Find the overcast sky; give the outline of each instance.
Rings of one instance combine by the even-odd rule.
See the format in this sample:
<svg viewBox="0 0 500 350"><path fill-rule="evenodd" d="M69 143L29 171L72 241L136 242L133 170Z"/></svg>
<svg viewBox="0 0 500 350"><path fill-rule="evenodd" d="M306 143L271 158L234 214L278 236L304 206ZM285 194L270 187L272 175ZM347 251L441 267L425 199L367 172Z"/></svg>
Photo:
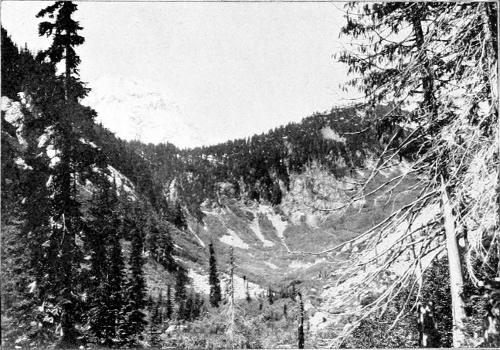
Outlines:
<svg viewBox="0 0 500 350"><path fill-rule="evenodd" d="M205 134L203 142L213 143L261 132L289 121L296 121L317 111L329 110L335 104L344 103L346 95L340 91L339 85L346 80L346 68L332 57L341 47L339 31L344 22L341 3L243 3L88 2L80 3L76 17L84 28L81 33L87 41L78 50L82 60L80 68L81 79L97 89L99 84L110 79L117 81L134 81L143 91L158 91L179 110L189 125L194 125ZM49 39L37 37L37 26L40 20L34 15L48 3L2 1L1 22L18 45L26 42L31 49L42 49L48 47ZM185 146L195 146L198 141L187 141ZM110 84L110 90L119 89L119 84Z"/></svg>

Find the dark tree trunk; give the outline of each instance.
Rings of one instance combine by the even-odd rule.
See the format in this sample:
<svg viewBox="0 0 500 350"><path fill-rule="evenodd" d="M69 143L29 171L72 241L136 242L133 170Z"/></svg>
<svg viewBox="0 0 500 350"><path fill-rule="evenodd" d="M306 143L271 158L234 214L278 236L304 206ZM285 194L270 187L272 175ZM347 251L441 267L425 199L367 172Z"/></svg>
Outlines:
<svg viewBox="0 0 500 350"><path fill-rule="evenodd" d="M300 315L298 331L298 349L304 349L305 342L304 329L304 306L301 293L298 293L299 298L300 302L299 306L300 308Z"/></svg>
<svg viewBox="0 0 500 350"><path fill-rule="evenodd" d="M65 80L64 84L65 96L65 100L68 101L70 96L69 92L70 86L70 73L71 75L69 57L68 57L70 50L70 45L71 37L70 33L68 29L66 29L66 45L65 52L66 56L65 61Z"/></svg>
<svg viewBox="0 0 500 350"><path fill-rule="evenodd" d="M411 20L416 42L417 47L420 52L420 55L423 66L422 86L424 93L424 107L427 113L429 113L434 120L437 116L437 108L434 95L434 78L432 68L425 52L424 43L424 35L422 27L422 15L420 11L417 11Z"/></svg>

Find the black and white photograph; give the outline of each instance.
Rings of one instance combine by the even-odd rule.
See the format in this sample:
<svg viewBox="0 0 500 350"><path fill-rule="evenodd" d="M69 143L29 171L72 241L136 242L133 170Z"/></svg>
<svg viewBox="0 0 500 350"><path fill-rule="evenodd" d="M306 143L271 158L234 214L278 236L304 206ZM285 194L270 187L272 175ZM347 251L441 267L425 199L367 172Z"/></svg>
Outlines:
<svg viewBox="0 0 500 350"><path fill-rule="evenodd" d="M500 139L498 81L498 1L181 1L0 1L1 36L1 349L265 349L500 348Z"/></svg>

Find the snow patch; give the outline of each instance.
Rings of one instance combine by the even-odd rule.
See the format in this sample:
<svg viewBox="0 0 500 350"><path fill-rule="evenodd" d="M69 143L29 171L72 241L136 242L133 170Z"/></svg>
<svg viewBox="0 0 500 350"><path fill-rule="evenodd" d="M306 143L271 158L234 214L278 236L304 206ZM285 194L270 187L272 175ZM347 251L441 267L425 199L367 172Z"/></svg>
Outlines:
<svg viewBox="0 0 500 350"><path fill-rule="evenodd" d="M250 225L251 230L254 232L258 239L262 242L264 247L270 247L275 245L274 242L270 241L266 239L265 238L261 230L259 223L258 215L255 215L255 217L252 221Z"/></svg>
<svg viewBox="0 0 500 350"><path fill-rule="evenodd" d="M260 214L265 215L271 222L276 231L277 236L278 236L287 250L287 251L291 251L290 250L287 245L285 240L284 233L287 227L287 222L282 220L280 215L276 214L271 206L260 204L259 203L254 213L257 217L257 213ZM254 225L258 225L258 220L255 224L256 218L251 226L252 230L255 231L257 236L257 231ZM260 227L259 228L259 232L261 232Z"/></svg>
<svg viewBox="0 0 500 350"><path fill-rule="evenodd" d="M31 282L28 286L29 292L30 293L34 293L36 289L37 284L36 281Z"/></svg>
<svg viewBox="0 0 500 350"><path fill-rule="evenodd" d="M227 231L228 231L229 235L227 235L220 237L220 241L228 245L239 248L244 249L249 249L249 245L242 240L236 233L236 232L226 227Z"/></svg>
<svg viewBox="0 0 500 350"><path fill-rule="evenodd" d="M207 296L210 292L210 287L208 277L207 275L203 275L197 272L192 269L189 269L188 274L188 276L192 281L193 288L199 293L207 294Z"/></svg>
<svg viewBox="0 0 500 350"><path fill-rule="evenodd" d="M335 141L341 143L345 144L346 142L346 138L339 135L335 130L331 129L332 128L328 126L321 129L321 133L324 139L327 139Z"/></svg>
<svg viewBox="0 0 500 350"><path fill-rule="evenodd" d="M26 169L33 170L33 168L31 166L27 165L24 159L19 157L17 157L14 161L16 165L20 167L21 169L26 170Z"/></svg>
<svg viewBox="0 0 500 350"><path fill-rule="evenodd" d="M206 247L205 243L201 240L201 239L191 227L189 227L190 232L194 235L197 239L199 243L202 247Z"/></svg>
<svg viewBox="0 0 500 350"><path fill-rule="evenodd" d="M296 270L297 269L308 268L312 266L314 264L310 263L303 262L297 261L293 261L289 264L289 268L292 269Z"/></svg>
<svg viewBox="0 0 500 350"><path fill-rule="evenodd" d="M86 140L87 139L82 138L78 139L84 144L89 145L93 148L98 148L98 147L94 142Z"/></svg>
<svg viewBox="0 0 500 350"><path fill-rule="evenodd" d="M287 227L287 223L282 220L281 219L279 216L274 214L275 215L269 215L268 217L272 224L275 229L276 229L277 235L280 239L284 239L284 231L285 231Z"/></svg>
<svg viewBox="0 0 500 350"><path fill-rule="evenodd" d="M237 275L233 275L234 293L235 299L245 299L247 295L247 288L251 297L254 297L264 292L264 291L260 286ZM196 292L209 295L210 291L210 287L208 275L202 274L191 269L189 269L188 276L192 281L192 285ZM219 276L221 289L223 292L223 297L228 297L227 293L229 289L230 281L230 276L224 273L220 273Z"/></svg>
<svg viewBox="0 0 500 350"><path fill-rule="evenodd" d="M50 188L51 185L52 187L53 181L53 175L50 175L45 185L46 185L46 188Z"/></svg>
<svg viewBox="0 0 500 350"><path fill-rule="evenodd" d="M293 261L289 264L289 268L292 269L296 270L297 269L306 269L318 264L326 261L325 257L320 259L318 259L313 262L309 262Z"/></svg>
<svg viewBox="0 0 500 350"><path fill-rule="evenodd" d="M48 157L50 160L50 167L54 167L59 163L61 159L59 156L60 151L55 148L51 143L50 145L48 145L46 149L46 153Z"/></svg>
<svg viewBox="0 0 500 350"><path fill-rule="evenodd" d="M332 319L330 314L326 312L322 311L319 311L314 313L314 315L310 317L309 322L310 328L313 333L315 333L321 330L331 326L335 324L335 321Z"/></svg>
<svg viewBox="0 0 500 350"><path fill-rule="evenodd" d="M38 141L38 148L42 148L42 147L46 146L51 137L54 133L54 130L52 126L50 126L46 128L43 134L39 136Z"/></svg>
<svg viewBox="0 0 500 350"><path fill-rule="evenodd" d="M272 269L279 269L277 268L279 267L274 264L270 262L266 261L264 261L265 266L266 265Z"/></svg>
<svg viewBox="0 0 500 350"><path fill-rule="evenodd" d="M270 214L272 215L268 215L268 217L276 231L277 235L280 239L283 245L289 253L291 251L288 246L284 235L284 231L285 231L287 227L287 223L282 220L280 216L273 213Z"/></svg>
<svg viewBox="0 0 500 350"><path fill-rule="evenodd" d="M234 290L234 295L236 299L242 299L246 298L247 292L247 288L251 297L255 297L264 293L264 290L258 285L252 282L250 282L235 274L233 278ZM229 275L224 274L223 278L221 280L221 288L223 291L227 290L230 283Z"/></svg>

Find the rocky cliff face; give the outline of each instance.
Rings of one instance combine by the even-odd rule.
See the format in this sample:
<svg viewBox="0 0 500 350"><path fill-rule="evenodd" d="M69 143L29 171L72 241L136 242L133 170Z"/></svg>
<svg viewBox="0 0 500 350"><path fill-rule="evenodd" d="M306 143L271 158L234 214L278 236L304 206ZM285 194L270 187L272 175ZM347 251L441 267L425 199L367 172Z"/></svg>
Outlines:
<svg viewBox="0 0 500 350"><path fill-rule="evenodd" d="M356 236L382 219L394 206L401 205L412 196L402 196L403 192L408 189L409 183L405 182L401 184L399 194L393 198L384 197L377 194L365 196L360 193L363 181L369 174L368 170L353 171L352 175L341 178L337 178L318 165L313 165L300 174L292 174L289 191L283 196L282 204L275 206L221 196L221 204L205 202L202 208L204 215L201 224L192 218L188 220L188 230L199 247L204 249L210 241L214 242L223 260L230 248L234 248L238 265L238 274L244 274L261 284L274 284L292 280L294 277L310 279L308 275L319 275L318 271L323 270L326 275L333 271L331 263L327 259L333 258L332 254L318 256L311 254L331 248ZM399 163L376 177L374 182L364 192L369 192L388 179L404 171L404 163ZM351 248L345 248L343 252L333 254L345 258Z"/></svg>

